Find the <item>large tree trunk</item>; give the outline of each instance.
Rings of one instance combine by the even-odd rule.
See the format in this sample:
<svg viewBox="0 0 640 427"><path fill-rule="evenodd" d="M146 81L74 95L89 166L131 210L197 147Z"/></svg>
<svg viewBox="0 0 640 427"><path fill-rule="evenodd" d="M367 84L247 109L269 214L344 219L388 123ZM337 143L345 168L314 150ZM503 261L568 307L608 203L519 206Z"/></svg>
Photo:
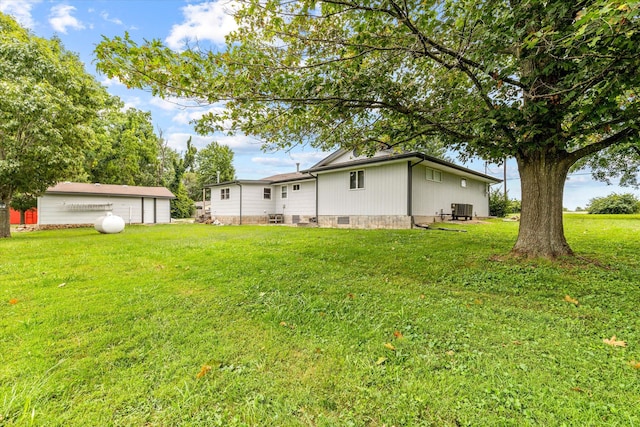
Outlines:
<svg viewBox="0 0 640 427"><path fill-rule="evenodd" d="M10 211L9 213L10 198L0 197L0 238L4 238L11 237L10 228Z"/></svg>
<svg viewBox="0 0 640 427"><path fill-rule="evenodd" d="M521 214L518 238L511 252L519 256L553 258L574 255L565 238L563 226L563 191L570 163L567 159L557 155L537 152L532 155L517 156L518 166L521 182Z"/></svg>

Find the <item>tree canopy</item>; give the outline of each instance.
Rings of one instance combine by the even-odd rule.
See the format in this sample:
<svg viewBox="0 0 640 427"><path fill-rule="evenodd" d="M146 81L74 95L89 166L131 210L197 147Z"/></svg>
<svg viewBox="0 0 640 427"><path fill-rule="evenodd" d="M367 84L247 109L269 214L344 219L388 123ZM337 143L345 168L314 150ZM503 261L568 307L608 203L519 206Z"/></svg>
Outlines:
<svg viewBox="0 0 640 427"><path fill-rule="evenodd" d="M235 169L233 165L234 152L227 146L218 144L216 141L213 141L204 148L198 151L195 160L195 169L200 190L207 184L215 183L219 177L220 182L229 181L235 179Z"/></svg>
<svg viewBox="0 0 640 427"><path fill-rule="evenodd" d="M91 124L107 95L105 91L93 77L85 72L82 64L75 55L65 50L58 39L49 40L37 37L17 24L12 18L0 13L0 102L0 237L10 237L9 219L7 209L15 192L37 195L42 192L80 167L82 149L95 138Z"/></svg>
<svg viewBox="0 0 640 427"><path fill-rule="evenodd" d="M132 108L124 109L124 104L118 97L111 97L100 112L94 123L94 132L97 137L97 142L84 151L86 175L85 179L91 182L96 182L112 184L154 186L163 185L159 171L160 166L160 141L155 132L150 113Z"/></svg>
<svg viewBox="0 0 640 427"><path fill-rule="evenodd" d="M516 157L522 184L522 212L520 230L513 252L520 255L554 257L573 254L563 235L562 198L567 172L574 166L589 165L602 177L612 173L633 185L639 169L638 132L640 121L640 59L639 2L540 0L517 1L499 0L359 0L299 1L245 0L235 14L240 28L229 36L224 51L206 51L199 46L174 52L157 40L137 44L128 34L104 41L97 47L98 67L109 76L117 76L132 87L149 88L155 95L184 97L210 103L225 102L225 112L204 116L195 127L201 134L230 127L260 137L268 145L286 149L299 143L327 149L339 146L371 153L381 147L428 150L431 144L442 144L461 153L463 159L476 156L493 161Z"/></svg>

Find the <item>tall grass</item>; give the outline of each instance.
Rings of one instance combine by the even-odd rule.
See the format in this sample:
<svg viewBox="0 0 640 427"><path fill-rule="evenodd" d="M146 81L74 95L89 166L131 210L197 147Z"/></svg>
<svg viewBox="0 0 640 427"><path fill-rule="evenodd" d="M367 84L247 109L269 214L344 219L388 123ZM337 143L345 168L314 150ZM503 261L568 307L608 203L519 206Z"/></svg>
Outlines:
<svg viewBox="0 0 640 427"><path fill-rule="evenodd" d="M487 224L447 226L468 231L299 229L287 227L218 227L202 225L131 226L119 235L101 235L90 229L19 233L0 244L0 425L74 426L275 425L289 426L494 425L640 425L640 291L640 216L566 215L566 234L579 258L559 263L513 260L506 256L516 237L517 223L493 222Z"/></svg>

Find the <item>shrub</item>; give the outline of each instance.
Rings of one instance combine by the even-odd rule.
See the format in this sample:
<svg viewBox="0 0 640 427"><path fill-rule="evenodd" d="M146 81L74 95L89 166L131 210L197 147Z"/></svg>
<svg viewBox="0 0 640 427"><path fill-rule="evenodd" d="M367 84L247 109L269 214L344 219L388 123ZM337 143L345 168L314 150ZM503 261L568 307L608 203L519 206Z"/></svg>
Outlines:
<svg viewBox="0 0 640 427"><path fill-rule="evenodd" d="M499 191L495 191L490 193L489 200L489 216L503 217L506 215L508 202L503 193Z"/></svg>
<svg viewBox="0 0 640 427"><path fill-rule="evenodd" d="M640 212L640 202L637 197L630 193L620 194L613 193L608 196L591 199L587 208L589 214L631 214Z"/></svg>
<svg viewBox="0 0 640 427"><path fill-rule="evenodd" d="M504 193L500 191L490 192L489 205L489 216L503 217L508 214L519 213L521 212L521 202L518 200L505 198Z"/></svg>

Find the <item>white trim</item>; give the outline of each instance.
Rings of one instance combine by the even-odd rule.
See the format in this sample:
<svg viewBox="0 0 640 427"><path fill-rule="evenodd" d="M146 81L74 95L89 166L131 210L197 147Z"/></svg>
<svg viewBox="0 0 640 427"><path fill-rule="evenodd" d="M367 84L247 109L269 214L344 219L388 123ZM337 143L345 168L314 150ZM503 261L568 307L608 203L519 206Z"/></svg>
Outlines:
<svg viewBox="0 0 640 427"><path fill-rule="evenodd" d="M366 170L362 169L355 170L349 171L349 190L361 190L365 189L365 171ZM355 181L353 181L354 173L355 175ZM355 186L351 185L355 184Z"/></svg>

